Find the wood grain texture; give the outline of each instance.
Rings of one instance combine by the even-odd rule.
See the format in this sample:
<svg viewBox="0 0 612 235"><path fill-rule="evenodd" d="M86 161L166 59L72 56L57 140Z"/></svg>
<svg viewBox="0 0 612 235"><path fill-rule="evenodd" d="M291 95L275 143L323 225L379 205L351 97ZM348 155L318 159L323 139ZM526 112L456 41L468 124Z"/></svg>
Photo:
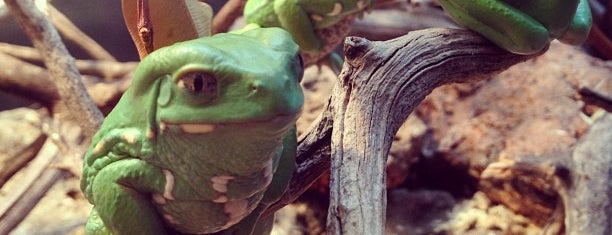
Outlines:
<svg viewBox="0 0 612 235"><path fill-rule="evenodd" d="M269 209L268 214L296 199L303 192L323 173L331 168L331 205L329 209L327 232L331 234L383 234L386 202L385 165L394 134L416 106L435 88L452 82L476 82L513 65L540 55L522 56L506 52L473 33L465 30L429 29L409 33L405 36L382 42L374 42L358 37L347 37L344 45L345 63L325 110L309 131L299 138L297 163L298 169L293 176L290 188L283 198Z"/></svg>

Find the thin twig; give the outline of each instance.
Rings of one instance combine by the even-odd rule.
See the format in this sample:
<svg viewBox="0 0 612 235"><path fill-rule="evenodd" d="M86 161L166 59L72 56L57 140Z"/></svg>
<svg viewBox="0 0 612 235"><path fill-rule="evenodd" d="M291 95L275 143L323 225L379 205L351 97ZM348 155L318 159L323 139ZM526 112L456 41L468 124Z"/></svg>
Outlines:
<svg viewBox="0 0 612 235"><path fill-rule="evenodd" d="M39 66L28 63L5 54L0 50L0 83L0 89L31 99L42 104L51 109L59 99L59 94L55 84L47 71ZM110 105L117 101L127 88L130 82L130 75L137 63L133 62L125 63L116 62L78 61L76 63L80 70L86 73L94 74L97 78L86 77L86 80L93 81L86 84L87 90L97 106L104 110L108 111ZM105 76L112 77L117 77L117 79L102 81L98 78L102 73L109 73Z"/></svg>
<svg viewBox="0 0 612 235"><path fill-rule="evenodd" d="M227 32L233 24L236 19L242 16L243 10L246 0L228 0L226 3L213 18L211 31L213 35L214 34L223 32Z"/></svg>
<svg viewBox="0 0 612 235"><path fill-rule="evenodd" d="M49 4L48 9L50 14L50 18L59 31L63 36L67 40L72 42L77 45L95 59L99 60L108 61L117 61L114 56L113 56L94 40L87 35L83 32L70 21L65 15Z"/></svg>
<svg viewBox="0 0 612 235"><path fill-rule="evenodd" d="M0 52L7 53L5 54L11 55L22 60L33 61L42 62L42 58L40 53L34 48L28 46L24 46L0 42Z"/></svg>
<svg viewBox="0 0 612 235"><path fill-rule="evenodd" d="M86 137L93 136L101 124L103 119L103 115L95 105L81 81L80 76L72 58L61 40L57 31L49 20L37 9L32 1L24 0L4 0L12 14L31 40L33 44L40 52L44 59L45 64L53 78L61 98L59 104L71 112L62 115L74 121L83 127L83 131Z"/></svg>
<svg viewBox="0 0 612 235"><path fill-rule="evenodd" d="M75 64L80 73L89 75L96 76L109 80L115 78L125 78L129 73L133 72L139 62L121 62L105 61L83 60L76 60Z"/></svg>
<svg viewBox="0 0 612 235"><path fill-rule="evenodd" d="M7 234L21 222L38 202L46 192L61 175L63 173L59 170L54 168L49 168L49 166L59 154L57 146L48 138L37 156L32 162L24 175L28 177L19 183L18 188L11 190L11 194L4 200L0 206L0 234Z"/></svg>
<svg viewBox="0 0 612 235"><path fill-rule="evenodd" d="M120 62L114 61L92 60L76 60L75 64L78 70L82 74L86 74L107 79L116 78L122 78L134 70L138 63L139 62ZM0 42L0 53L5 53L26 61L35 62L42 62L43 59L36 49L28 46L23 46Z"/></svg>

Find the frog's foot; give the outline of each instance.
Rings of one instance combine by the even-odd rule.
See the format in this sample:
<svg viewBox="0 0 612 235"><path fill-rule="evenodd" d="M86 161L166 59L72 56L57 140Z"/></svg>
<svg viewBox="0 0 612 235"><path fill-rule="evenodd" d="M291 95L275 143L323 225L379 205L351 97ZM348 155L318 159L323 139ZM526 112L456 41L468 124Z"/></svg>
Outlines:
<svg viewBox="0 0 612 235"><path fill-rule="evenodd" d="M94 179L100 170L110 164L126 158L130 158L139 157L147 154L151 151L151 147L148 144L148 139L152 138L152 133L143 134L138 128L126 128L122 129L116 129L111 131L102 137L85 155L85 166L81 186L85 194L90 199L92 194L91 186Z"/></svg>
<svg viewBox="0 0 612 235"><path fill-rule="evenodd" d="M95 208L96 207L94 207L91 212L88 220L86 226L86 234L91 235L112 235L111 233L106 227L103 222L100 218Z"/></svg>
<svg viewBox="0 0 612 235"><path fill-rule="evenodd" d="M440 0L440 2L446 12L459 23L479 33L497 45L511 52L519 54L533 54L538 52L545 48L550 41L549 32L545 27L530 16L498 0L478 0L462 1Z"/></svg>
<svg viewBox="0 0 612 235"><path fill-rule="evenodd" d="M87 226L89 231L93 234L104 234L105 228L115 235L128 234L142 234L161 235L166 234L165 225L151 201L151 194L164 192L165 182L165 176L161 170L150 165L139 159L129 158L114 162L109 164L100 170L93 180L91 187L93 194L91 200L95 207L94 211Z"/></svg>

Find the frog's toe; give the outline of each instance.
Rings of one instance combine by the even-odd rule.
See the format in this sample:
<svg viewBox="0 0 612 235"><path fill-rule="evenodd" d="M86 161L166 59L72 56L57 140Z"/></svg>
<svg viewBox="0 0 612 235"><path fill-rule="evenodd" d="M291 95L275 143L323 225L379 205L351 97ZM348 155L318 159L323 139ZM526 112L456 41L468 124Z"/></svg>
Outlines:
<svg viewBox="0 0 612 235"><path fill-rule="evenodd" d="M86 234L89 235L111 235L111 233L105 226L103 222L99 216L95 208L91 210L91 212L88 220L86 224Z"/></svg>
<svg viewBox="0 0 612 235"><path fill-rule="evenodd" d="M590 9L586 0L581 0L578 6L572 22L569 26L567 30L557 39L564 43L574 45L578 45L584 42L587 38L591 28L592 24L592 17Z"/></svg>

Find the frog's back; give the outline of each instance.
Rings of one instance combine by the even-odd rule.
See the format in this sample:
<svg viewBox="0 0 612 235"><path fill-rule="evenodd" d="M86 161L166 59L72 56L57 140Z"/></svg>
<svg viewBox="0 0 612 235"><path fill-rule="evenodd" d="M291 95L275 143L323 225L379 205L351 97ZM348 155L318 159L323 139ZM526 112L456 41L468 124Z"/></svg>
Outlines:
<svg viewBox="0 0 612 235"><path fill-rule="evenodd" d="M268 27L277 27L281 26L279 21L274 11L274 0L248 0L245 6L244 16L247 23L255 23L260 25L264 25Z"/></svg>

